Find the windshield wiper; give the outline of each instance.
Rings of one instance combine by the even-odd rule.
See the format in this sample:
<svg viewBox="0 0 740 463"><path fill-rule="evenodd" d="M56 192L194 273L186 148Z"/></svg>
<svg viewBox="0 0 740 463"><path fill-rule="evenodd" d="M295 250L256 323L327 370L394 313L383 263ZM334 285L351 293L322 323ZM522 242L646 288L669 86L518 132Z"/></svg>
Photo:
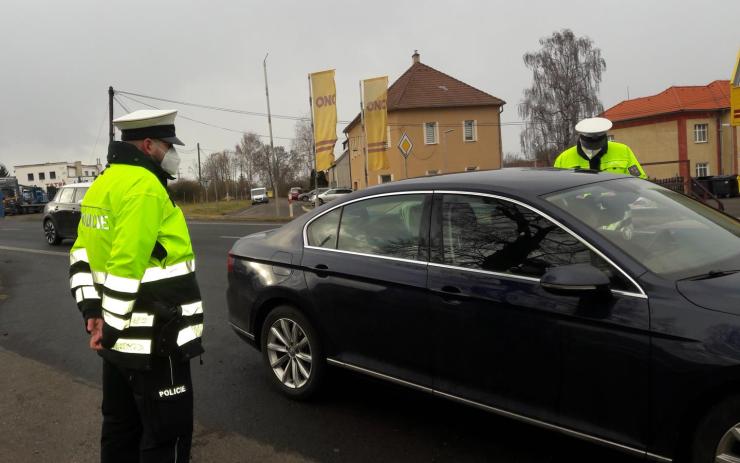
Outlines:
<svg viewBox="0 0 740 463"><path fill-rule="evenodd" d="M693 281L710 279L729 275L740 272L740 270L710 270L709 272L687 278L687 280Z"/></svg>

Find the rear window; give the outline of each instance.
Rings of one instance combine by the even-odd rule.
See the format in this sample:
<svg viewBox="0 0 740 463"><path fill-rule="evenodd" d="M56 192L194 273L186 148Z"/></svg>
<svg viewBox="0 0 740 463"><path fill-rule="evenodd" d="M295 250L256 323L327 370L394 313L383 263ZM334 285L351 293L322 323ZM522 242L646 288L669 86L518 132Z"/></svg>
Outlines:
<svg viewBox="0 0 740 463"><path fill-rule="evenodd" d="M75 196L74 198L74 202L77 203L81 202L85 195L88 189L88 187L84 187L80 188L76 188Z"/></svg>
<svg viewBox="0 0 740 463"><path fill-rule="evenodd" d="M58 196L57 202L64 203L72 203L74 198L74 188L63 188L60 192Z"/></svg>

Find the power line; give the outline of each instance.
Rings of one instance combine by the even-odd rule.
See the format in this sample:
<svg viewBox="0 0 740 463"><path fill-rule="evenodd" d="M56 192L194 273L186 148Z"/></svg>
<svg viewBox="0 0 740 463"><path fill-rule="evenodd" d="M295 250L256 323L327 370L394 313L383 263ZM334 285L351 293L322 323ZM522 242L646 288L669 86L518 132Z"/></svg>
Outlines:
<svg viewBox="0 0 740 463"><path fill-rule="evenodd" d="M232 113L263 117L268 117L267 113L258 112L238 109L187 102L165 98L156 97L130 92L119 90L115 92L124 95L135 96L148 99L166 102L181 105ZM299 121L310 121L309 117L300 116L280 115L272 114L271 117L275 118ZM348 124L350 121L337 121L341 124Z"/></svg>
<svg viewBox="0 0 740 463"><path fill-rule="evenodd" d="M258 136L262 138L269 138L269 135L263 135L252 132L241 130L224 127L213 124L195 119L179 114L180 118L211 127L231 132L243 134L253 134ZM154 109L160 109L159 107L143 102L137 99L130 96L130 94L124 92L120 92L124 97L133 101L137 103ZM282 139L287 140L294 140L294 137L286 137L274 136L274 138Z"/></svg>

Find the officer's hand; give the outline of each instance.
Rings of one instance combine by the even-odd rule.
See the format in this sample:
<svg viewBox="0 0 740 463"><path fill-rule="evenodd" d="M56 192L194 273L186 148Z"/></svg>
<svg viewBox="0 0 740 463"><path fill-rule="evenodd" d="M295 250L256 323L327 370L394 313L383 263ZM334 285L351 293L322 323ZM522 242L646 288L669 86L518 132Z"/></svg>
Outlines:
<svg viewBox="0 0 740 463"><path fill-rule="evenodd" d="M87 330L90 334L89 347L94 350L98 351L103 349L103 346L101 345L102 337L102 331L104 322L102 318L91 318L87 320Z"/></svg>

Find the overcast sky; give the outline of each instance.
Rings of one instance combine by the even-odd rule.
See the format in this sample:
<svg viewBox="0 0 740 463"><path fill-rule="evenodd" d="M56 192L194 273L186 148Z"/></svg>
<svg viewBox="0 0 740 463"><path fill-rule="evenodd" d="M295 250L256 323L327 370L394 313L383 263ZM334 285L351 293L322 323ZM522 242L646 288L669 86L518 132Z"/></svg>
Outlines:
<svg viewBox="0 0 740 463"><path fill-rule="evenodd" d="M107 148L107 88L111 84L115 89L177 100L265 113L262 61L267 51L272 114L298 116L309 114L307 73L332 68L336 69L338 119L348 121L356 115L359 105L358 80L387 74L393 83L411 64L411 54L418 48L422 62L506 101L502 122L518 121L517 106L532 77L521 61L523 53L539 49L538 39L564 27L591 38L601 50L608 66L601 85L601 98L606 109L629 96L638 97L656 93L671 85L704 85L716 79L729 79L740 44L740 1L519 1L410 2L400 1L289 1L251 2L243 0L112 1L5 0L0 15L0 159L7 166L47 161L104 160ZM177 134L188 145L181 150L186 168L195 160L195 143L199 141L205 152L234 147L241 135L178 118ZM157 107L178 109L181 115L231 129L268 134L267 118L219 112L141 99ZM289 147L295 121L274 119L275 144ZM519 152L519 128L503 128L504 152ZM121 101L131 110L146 107L122 96ZM116 116L126 112L116 104Z"/></svg>

